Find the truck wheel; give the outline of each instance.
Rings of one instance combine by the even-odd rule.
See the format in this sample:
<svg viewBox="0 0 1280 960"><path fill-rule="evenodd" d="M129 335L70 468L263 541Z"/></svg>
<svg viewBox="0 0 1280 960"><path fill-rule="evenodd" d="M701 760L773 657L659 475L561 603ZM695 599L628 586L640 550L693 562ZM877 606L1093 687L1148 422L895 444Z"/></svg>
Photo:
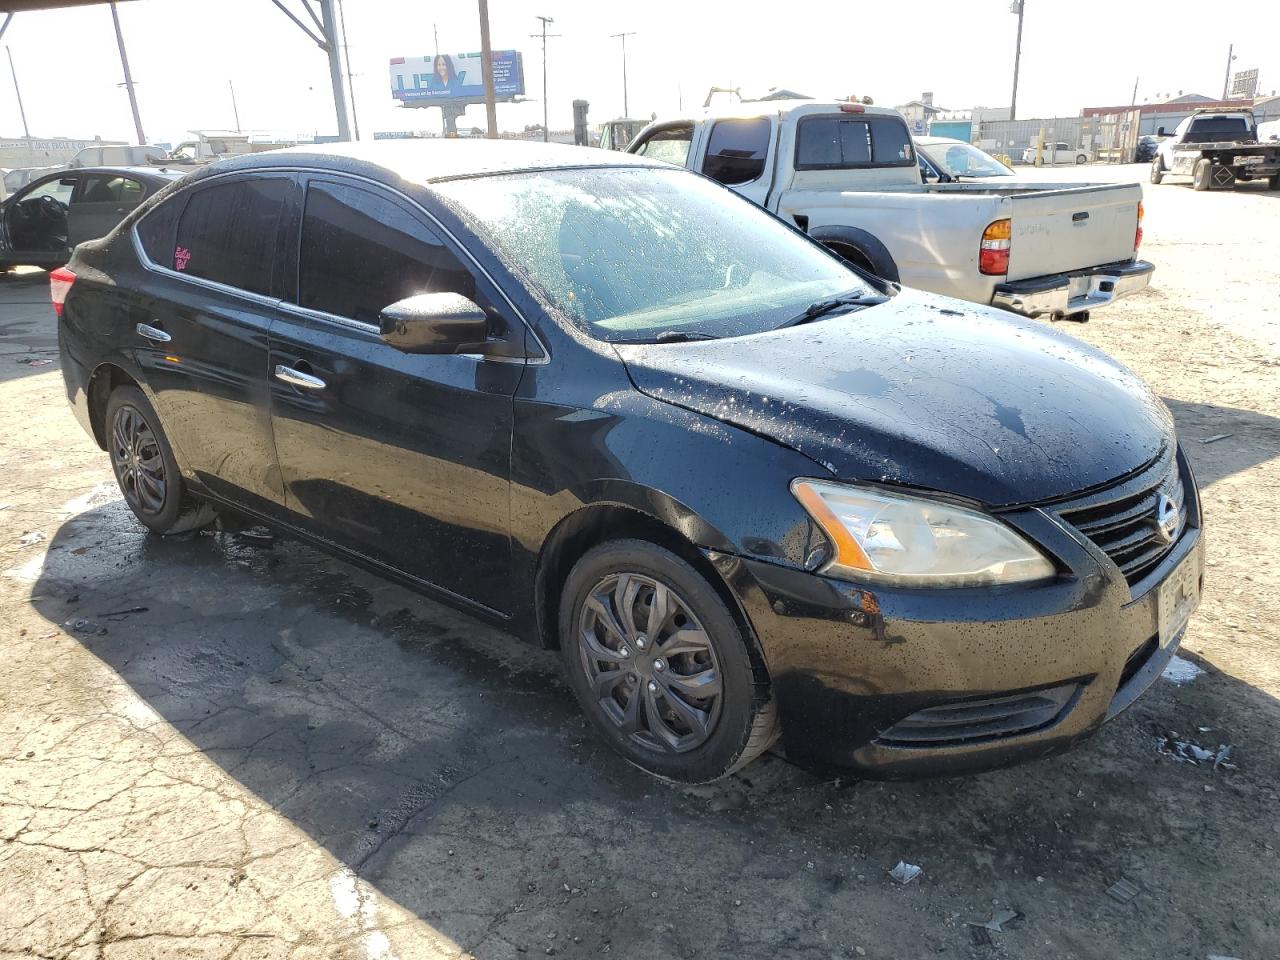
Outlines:
<svg viewBox="0 0 1280 960"><path fill-rule="evenodd" d="M1280 190L1280 172L1271 176L1268 181L1269 189L1272 190Z"/></svg>
<svg viewBox="0 0 1280 960"><path fill-rule="evenodd" d="M1196 162L1193 172L1193 189L1196 191L1205 191L1210 189L1212 184L1212 162L1206 158L1202 158Z"/></svg>
<svg viewBox="0 0 1280 960"><path fill-rule="evenodd" d="M1157 156L1152 160L1149 179L1151 183L1158 185L1162 183L1164 175L1161 158Z"/></svg>

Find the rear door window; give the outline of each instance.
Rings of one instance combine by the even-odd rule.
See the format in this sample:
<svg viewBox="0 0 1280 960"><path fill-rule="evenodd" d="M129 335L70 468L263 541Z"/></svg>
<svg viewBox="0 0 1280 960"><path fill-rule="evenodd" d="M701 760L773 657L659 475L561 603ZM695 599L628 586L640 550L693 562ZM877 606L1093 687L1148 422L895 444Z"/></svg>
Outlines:
<svg viewBox="0 0 1280 960"><path fill-rule="evenodd" d="M279 221L292 180L286 176L248 178L221 183L198 189L190 195L179 223L173 249L155 262L188 275L203 278L262 295L272 295L272 272L278 246Z"/></svg>
<svg viewBox="0 0 1280 960"><path fill-rule="evenodd" d="M1183 139L1190 143L1205 143L1221 141L1234 141L1247 137L1250 132L1249 122L1243 117L1201 117L1193 120L1189 130Z"/></svg>
<svg viewBox="0 0 1280 960"><path fill-rule="evenodd" d="M303 307L377 326L379 313L392 303L420 293L453 292L475 299L474 279L436 234L402 204L363 188L327 181L313 181L308 188L301 235L298 303Z"/></svg>
<svg viewBox="0 0 1280 960"><path fill-rule="evenodd" d="M739 185L759 179L763 174L768 151L772 125L769 117L720 120L712 126L702 172L724 185Z"/></svg>
<svg viewBox="0 0 1280 960"><path fill-rule="evenodd" d="M916 162L909 133L904 123L894 117L862 116L841 116L816 116L802 118L797 126L796 170L835 169L869 167L910 166Z"/></svg>
<svg viewBox="0 0 1280 960"><path fill-rule="evenodd" d="M76 203L105 203L112 202L124 205L138 204L144 192L142 182L122 176L103 174L85 174L82 179L81 190L77 198Z"/></svg>

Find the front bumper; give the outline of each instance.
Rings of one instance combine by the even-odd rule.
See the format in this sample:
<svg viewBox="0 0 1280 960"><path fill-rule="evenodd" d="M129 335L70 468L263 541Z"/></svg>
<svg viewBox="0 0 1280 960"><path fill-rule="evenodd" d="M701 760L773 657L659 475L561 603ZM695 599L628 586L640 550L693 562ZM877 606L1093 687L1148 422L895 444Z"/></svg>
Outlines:
<svg viewBox="0 0 1280 960"><path fill-rule="evenodd" d="M1191 494L1185 531L1156 567L1132 588L1109 558L1083 536L1047 512L1029 508L1009 520L1064 564L1063 574L1045 583L997 588L932 590L860 585L739 557L711 556L739 600L760 641L777 701L785 750L792 760L825 768L848 768L873 779L904 779L961 774L1004 766L1062 751L1085 738L1129 706L1159 677L1181 640L1181 631L1160 641L1159 586L1185 562L1199 583L1204 570L1198 499Z"/></svg>
<svg viewBox="0 0 1280 960"><path fill-rule="evenodd" d="M1049 276L1003 283L996 287L992 301L993 305L1030 317L1048 316L1066 316L1107 306L1116 300L1140 291L1148 286L1155 266L1148 262L1135 260L1082 269Z"/></svg>

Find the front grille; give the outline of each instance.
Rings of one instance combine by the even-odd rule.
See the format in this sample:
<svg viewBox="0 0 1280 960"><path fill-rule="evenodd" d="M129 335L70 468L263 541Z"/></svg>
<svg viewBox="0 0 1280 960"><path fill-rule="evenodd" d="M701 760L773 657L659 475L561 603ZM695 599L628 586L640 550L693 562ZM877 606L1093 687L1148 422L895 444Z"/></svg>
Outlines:
<svg viewBox="0 0 1280 960"><path fill-rule="evenodd" d="M1174 541L1186 527L1187 513L1185 490L1174 457L1168 454L1151 467L1106 490L1057 507L1058 515L1086 536L1116 563L1130 586L1142 580L1167 554L1174 543L1163 535L1157 522L1161 494L1168 496L1178 511L1179 522Z"/></svg>
<svg viewBox="0 0 1280 960"><path fill-rule="evenodd" d="M910 715L882 733L877 739L882 744L904 746L942 746L1008 737L1035 731L1054 722L1072 702L1079 688L1079 684L1071 683L1051 688L986 699L953 702L924 709Z"/></svg>

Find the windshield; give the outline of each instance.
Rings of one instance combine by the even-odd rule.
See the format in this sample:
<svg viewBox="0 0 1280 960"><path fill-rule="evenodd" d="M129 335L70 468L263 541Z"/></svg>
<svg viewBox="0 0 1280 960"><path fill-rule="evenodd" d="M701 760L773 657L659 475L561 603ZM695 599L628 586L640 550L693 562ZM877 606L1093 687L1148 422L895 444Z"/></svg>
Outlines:
<svg viewBox="0 0 1280 960"><path fill-rule="evenodd" d="M935 164L952 177L985 177L1014 176L1013 171L983 151L971 145L962 143L948 144L920 144L919 147Z"/></svg>
<svg viewBox="0 0 1280 960"><path fill-rule="evenodd" d="M1194 120L1182 140L1187 143L1205 143L1225 141L1234 141L1246 138L1252 133L1249 121L1243 117L1202 117Z"/></svg>
<svg viewBox="0 0 1280 960"><path fill-rule="evenodd" d="M797 234L767 212L706 179L676 169L606 168L561 170L457 180L434 185L435 190L473 222L481 239L538 295L553 313L574 323L598 339L615 342L652 339L665 332L693 337L730 337L770 330L788 322L814 301L843 294L872 295L877 292L832 255Z"/></svg>

